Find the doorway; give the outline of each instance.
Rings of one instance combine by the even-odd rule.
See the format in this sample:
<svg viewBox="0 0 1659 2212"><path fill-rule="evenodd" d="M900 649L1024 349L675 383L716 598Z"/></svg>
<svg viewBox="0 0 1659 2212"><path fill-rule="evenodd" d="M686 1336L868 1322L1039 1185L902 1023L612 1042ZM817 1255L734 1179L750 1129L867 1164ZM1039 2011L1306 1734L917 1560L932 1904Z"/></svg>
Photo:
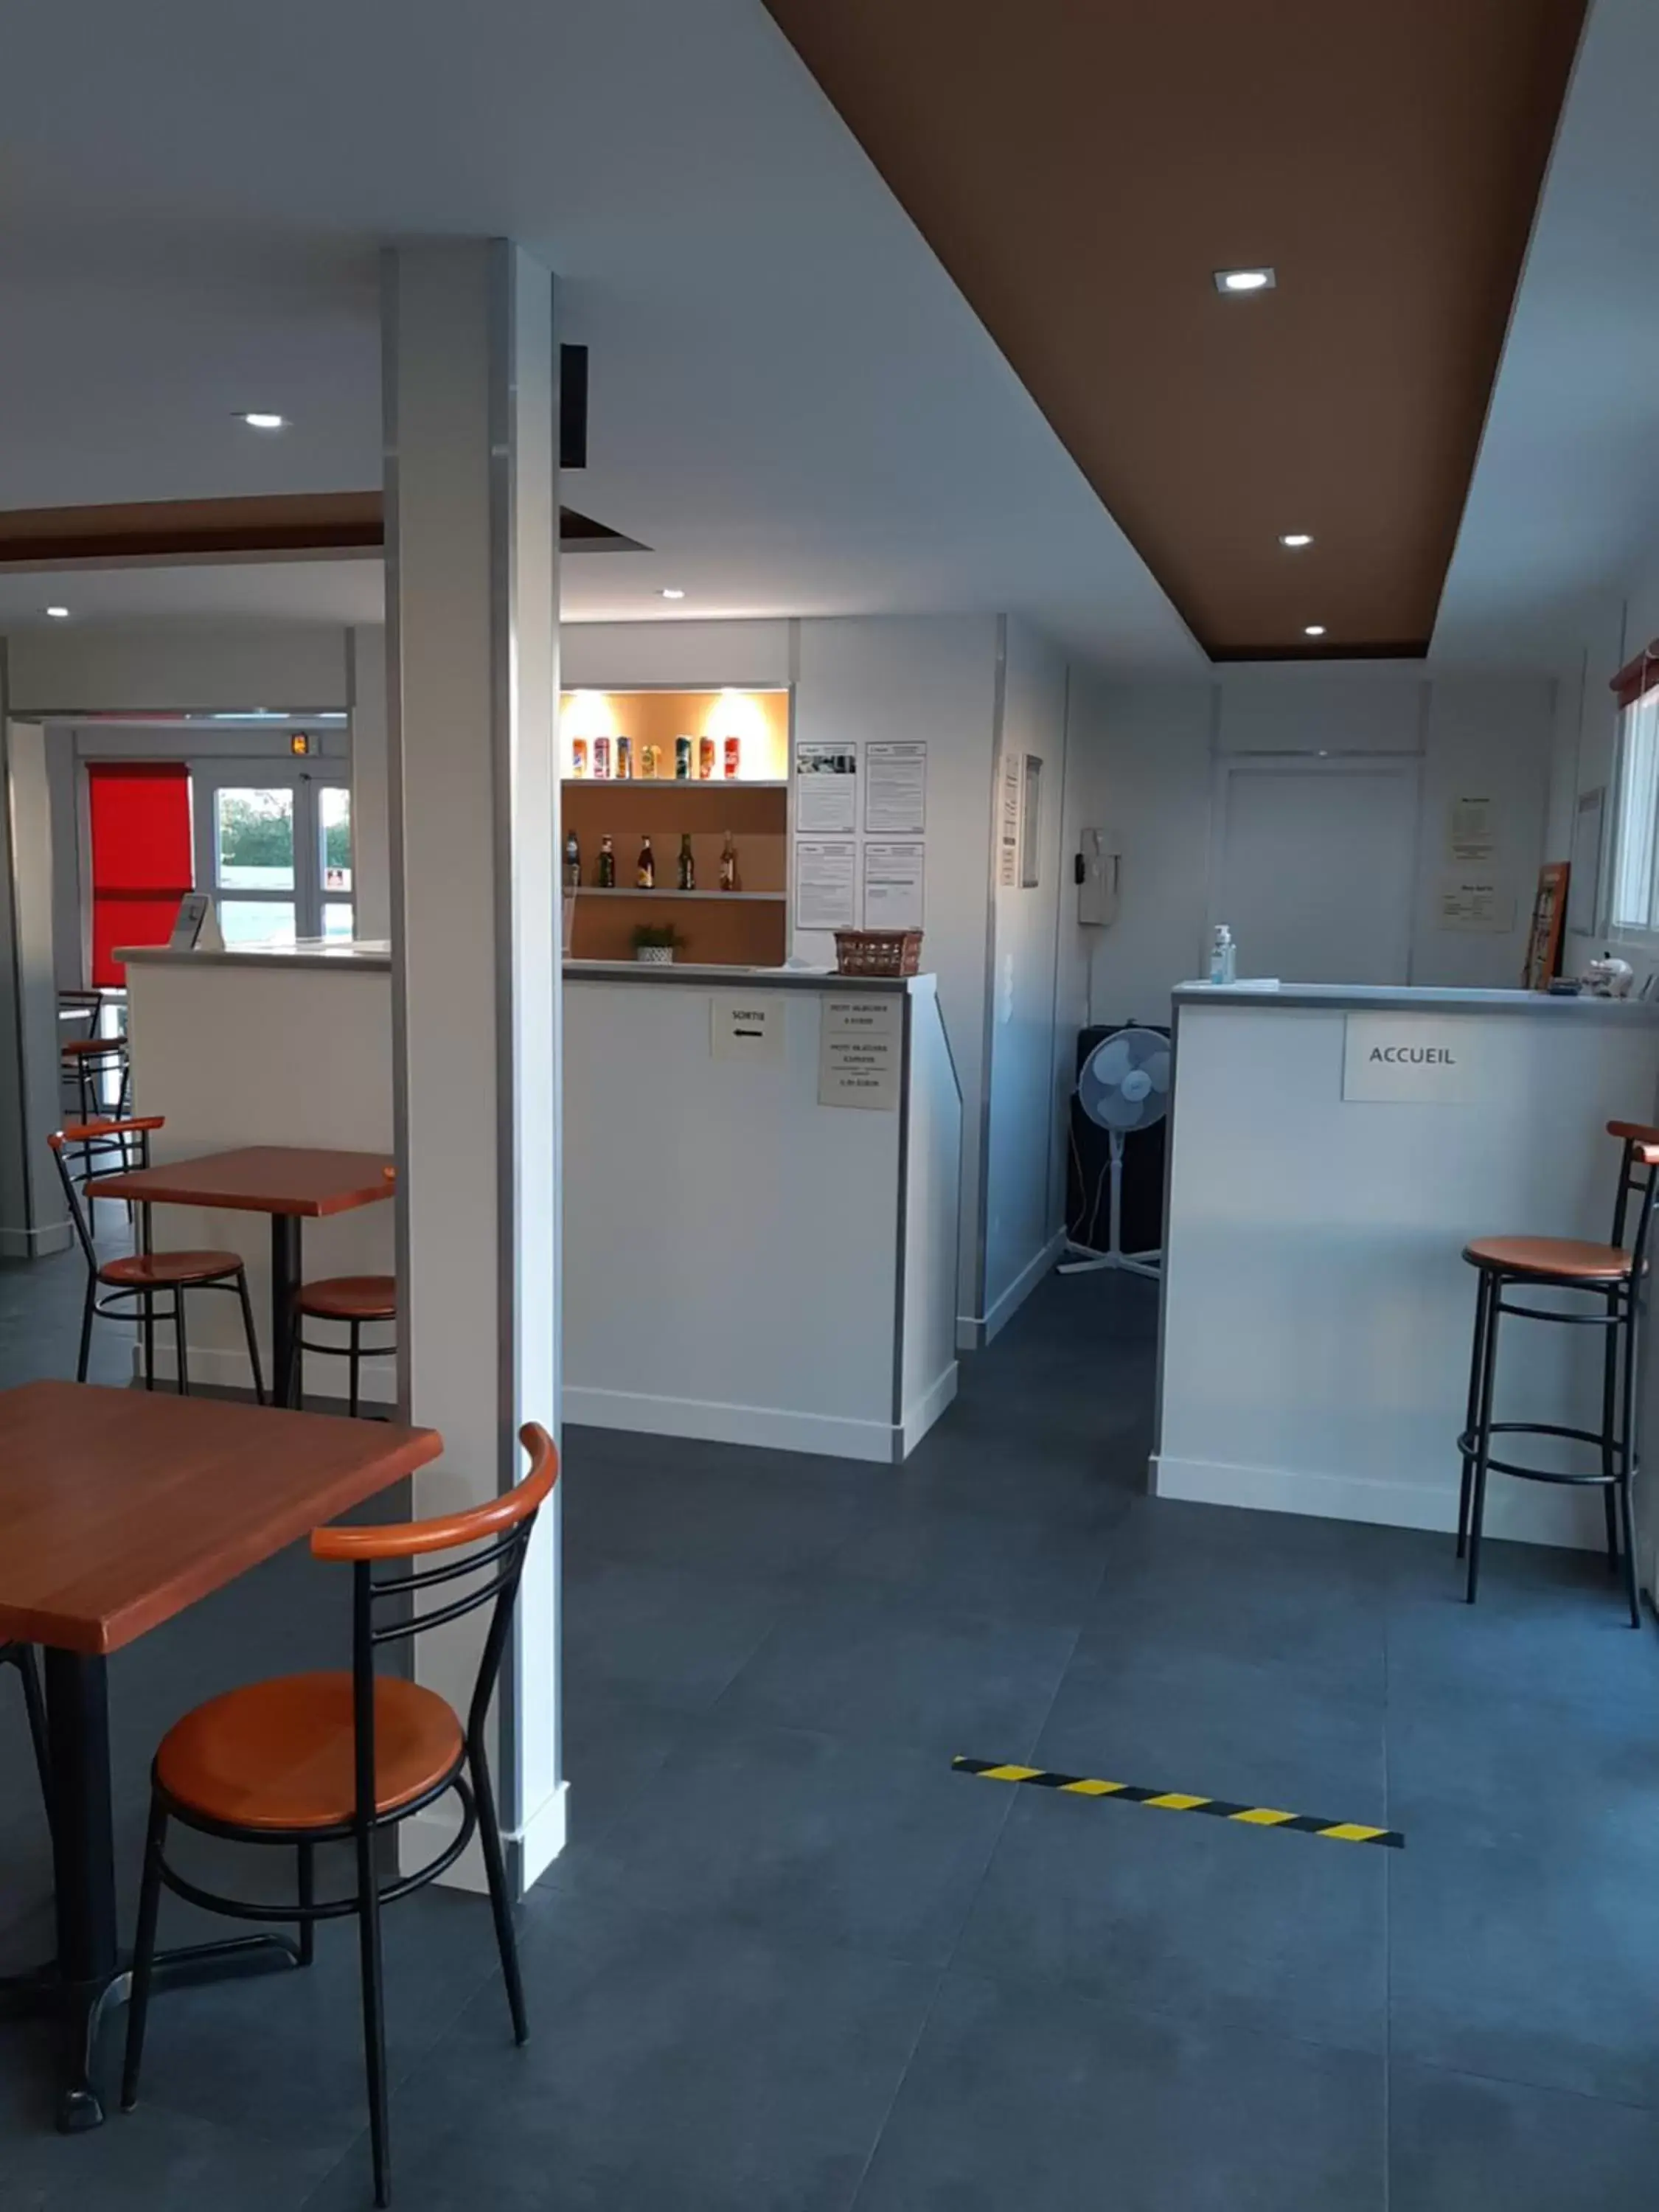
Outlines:
<svg viewBox="0 0 1659 2212"><path fill-rule="evenodd" d="M1406 984L1409 980L1419 803L1419 763L1414 757L1224 758L1216 767L1209 924L1228 923L1239 946L1240 973L1294 983Z"/></svg>

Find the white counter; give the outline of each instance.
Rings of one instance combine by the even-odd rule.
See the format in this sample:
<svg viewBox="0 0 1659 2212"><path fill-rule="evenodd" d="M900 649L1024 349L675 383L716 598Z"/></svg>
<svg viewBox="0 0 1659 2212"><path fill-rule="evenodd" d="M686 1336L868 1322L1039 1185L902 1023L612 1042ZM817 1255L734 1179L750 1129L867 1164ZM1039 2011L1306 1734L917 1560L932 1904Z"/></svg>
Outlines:
<svg viewBox="0 0 1659 2212"><path fill-rule="evenodd" d="M1190 986L1176 992L1176 1057L1153 1484L1158 1494L1433 1528L1455 1529L1474 1288L1462 1247L1482 1233L1608 1237L1619 1160L1608 1119L1654 1120L1659 1072L1659 1006L1509 992ZM1500 1347L1499 1417L1594 1425L1599 1413L1599 1346L1581 1331L1507 1323ZM1399 1037L1452 1052L1455 1062L1420 1072L1455 1093L1436 1100L1344 1097L1349 1021L1400 1024ZM1487 1518L1491 1532L1556 1542L1602 1541L1600 1498L1494 1477ZM1361 1046L1395 1036L1361 1028Z"/></svg>
<svg viewBox="0 0 1659 2212"><path fill-rule="evenodd" d="M564 994L564 1409L571 1421L881 1461L903 1457L949 1403L956 1389L955 1297L962 1108L932 978L854 979L810 971L568 963ZM390 957L386 946L127 954L136 1095L142 1112L166 1115L156 1160L264 1142L390 1150L392 1136ZM820 1040L837 1006L894 1008L893 1080L881 1104L820 1103ZM392 1271L394 1213L389 1204L305 1226L307 1274ZM264 1218L157 1208L158 1243L234 1245L247 1255L263 1330L268 1241ZM191 1368L205 1382L243 1385L246 1361L226 1301L195 1299L189 1309ZM720 1017L744 1000L769 1009L728 1057L720 1049ZM311 1359L307 1391L344 1395L344 1363ZM364 1394L391 1401L395 1376L370 1362Z"/></svg>

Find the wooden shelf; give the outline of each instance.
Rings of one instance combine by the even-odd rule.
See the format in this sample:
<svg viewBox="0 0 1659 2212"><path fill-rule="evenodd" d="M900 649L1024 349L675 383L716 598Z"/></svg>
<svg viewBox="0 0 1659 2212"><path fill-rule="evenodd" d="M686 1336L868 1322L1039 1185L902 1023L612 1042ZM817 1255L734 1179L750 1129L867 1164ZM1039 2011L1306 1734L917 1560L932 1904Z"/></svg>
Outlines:
<svg viewBox="0 0 1659 2212"><path fill-rule="evenodd" d="M574 896L613 898L662 899L682 901L713 900L730 904L748 902L785 902L787 892L749 892L708 890L680 890L673 888L643 889L639 887L588 885L576 886Z"/></svg>

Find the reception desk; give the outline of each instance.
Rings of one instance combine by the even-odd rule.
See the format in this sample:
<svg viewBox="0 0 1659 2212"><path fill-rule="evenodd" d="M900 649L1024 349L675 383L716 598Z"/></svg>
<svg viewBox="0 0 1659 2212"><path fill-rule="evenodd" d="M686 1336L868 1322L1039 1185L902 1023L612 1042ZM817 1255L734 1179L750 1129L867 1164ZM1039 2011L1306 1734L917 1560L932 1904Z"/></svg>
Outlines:
<svg viewBox="0 0 1659 2212"><path fill-rule="evenodd" d="M569 1421L889 1462L904 1457L951 1400L957 1385L954 1312L962 1106L932 977L858 980L805 971L568 962L563 997L563 1405ZM127 954L135 1091L142 1112L165 1115L155 1161L259 1143L392 1150L392 960L385 945ZM307 1226L307 1275L392 1271L393 1208L385 1206ZM234 1244L246 1254L260 1324L268 1308L264 1221L158 1207L158 1244ZM191 1370L204 1382L243 1387L246 1357L220 1300L195 1299L189 1309ZM343 1362L308 1360L307 1392L343 1395ZM368 1362L365 1396L395 1402L392 1363Z"/></svg>
<svg viewBox="0 0 1659 2212"><path fill-rule="evenodd" d="M1455 1529L1474 1291L1461 1249L1476 1235L1530 1233L1607 1239L1611 1222L1619 1147L1603 1132L1609 1119L1655 1120L1659 1069L1659 1007L1510 992L1189 986L1175 994L1175 1069L1153 1486L1158 1495L1432 1528ZM1500 1417L1594 1425L1600 1414L1598 1333L1515 1324L1504 1333L1498 1379ZM1561 1544L1603 1541L1600 1496L1494 1478L1486 1520L1491 1533Z"/></svg>

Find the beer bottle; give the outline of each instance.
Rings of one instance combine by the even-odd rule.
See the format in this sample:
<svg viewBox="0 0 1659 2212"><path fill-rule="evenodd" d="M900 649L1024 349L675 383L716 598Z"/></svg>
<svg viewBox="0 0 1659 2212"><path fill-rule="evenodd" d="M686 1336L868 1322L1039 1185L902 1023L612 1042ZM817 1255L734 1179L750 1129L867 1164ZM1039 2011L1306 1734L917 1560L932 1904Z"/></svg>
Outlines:
<svg viewBox="0 0 1659 2212"><path fill-rule="evenodd" d="M580 856L579 839L573 829L567 836L564 847L565 887L574 890L580 886Z"/></svg>
<svg viewBox="0 0 1659 2212"><path fill-rule="evenodd" d="M598 865L598 882L599 889L614 890L617 884L616 863L612 837L608 834L603 836Z"/></svg>
<svg viewBox="0 0 1659 2212"><path fill-rule="evenodd" d="M685 832L682 835L678 863L678 890L683 892L693 891L696 886L695 860L690 832Z"/></svg>
<svg viewBox="0 0 1659 2212"><path fill-rule="evenodd" d="M638 889L649 890L655 888L655 863L650 840L647 835L642 842L636 866L636 882Z"/></svg>
<svg viewBox="0 0 1659 2212"><path fill-rule="evenodd" d="M738 865L737 854L729 830L726 834L720 859L719 877L720 888L722 891L733 892L738 890Z"/></svg>

